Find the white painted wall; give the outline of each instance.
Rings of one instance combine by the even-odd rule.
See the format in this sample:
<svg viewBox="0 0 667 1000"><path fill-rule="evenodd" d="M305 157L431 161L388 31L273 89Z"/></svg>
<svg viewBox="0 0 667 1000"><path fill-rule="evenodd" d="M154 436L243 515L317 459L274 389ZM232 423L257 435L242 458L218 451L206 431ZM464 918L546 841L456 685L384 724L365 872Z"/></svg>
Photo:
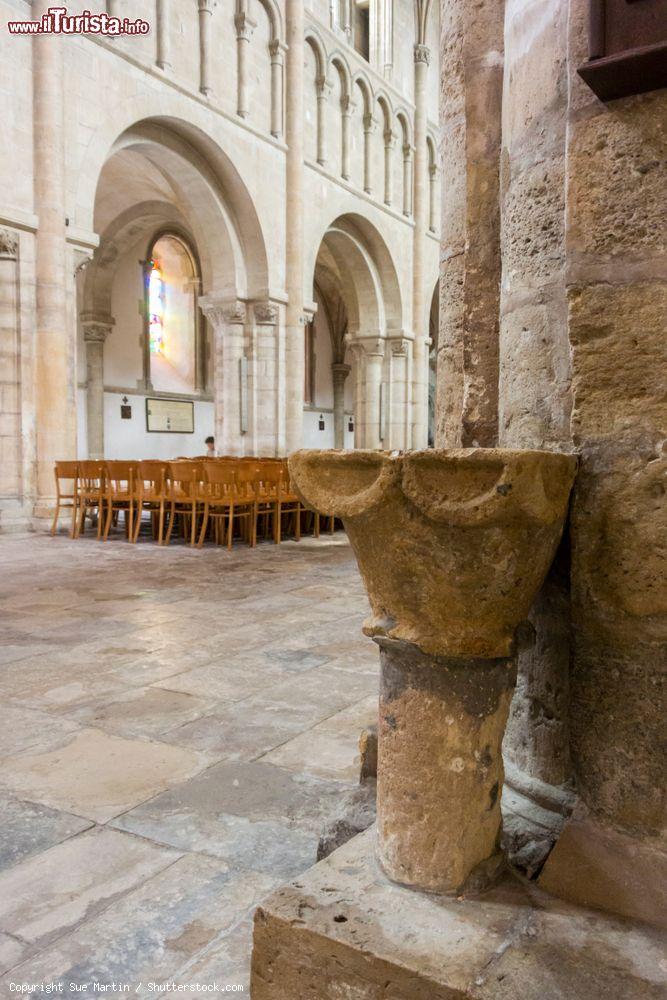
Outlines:
<svg viewBox="0 0 667 1000"><path fill-rule="evenodd" d="M132 419L121 419L120 408L123 397L119 394L104 392L105 457L109 459L174 459L180 456L191 457L206 454L205 438L214 433L214 404L209 401L194 401L195 434L155 433L146 431L146 409L145 396L127 394L128 403L132 408Z"/></svg>

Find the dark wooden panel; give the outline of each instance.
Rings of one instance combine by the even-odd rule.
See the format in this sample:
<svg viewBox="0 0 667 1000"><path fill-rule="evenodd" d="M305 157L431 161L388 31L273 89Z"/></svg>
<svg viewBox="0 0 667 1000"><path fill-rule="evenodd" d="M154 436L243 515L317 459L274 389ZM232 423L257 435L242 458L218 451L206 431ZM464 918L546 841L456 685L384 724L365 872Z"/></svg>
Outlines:
<svg viewBox="0 0 667 1000"><path fill-rule="evenodd" d="M589 35L589 61L578 68L579 74L603 101L662 88L667 86L667 0L590 0Z"/></svg>

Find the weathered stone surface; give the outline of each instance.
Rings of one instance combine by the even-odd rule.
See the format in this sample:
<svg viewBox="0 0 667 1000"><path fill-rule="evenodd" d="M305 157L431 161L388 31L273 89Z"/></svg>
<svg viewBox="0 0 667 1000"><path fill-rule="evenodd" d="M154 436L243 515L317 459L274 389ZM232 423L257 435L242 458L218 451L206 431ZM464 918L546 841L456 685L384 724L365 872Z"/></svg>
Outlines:
<svg viewBox="0 0 667 1000"><path fill-rule="evenodd" d="M251 984L253 1000L336 1000L347 995L364 1000L450 1000L469 997L480 1000L521 997L530 1000L606 1000L610 997L657 1000L667 984L661 937L650 928L641 928L554 900L527 884L508 878L480 899L455 899L414 892L386 881L374 858L372 830L357 837L290 885L284 887L261 905L256 914Z"/></svg>
<svg viewBox="0 0 667 1000"><path fill-rule="evenodd" d="M307 505L343 518L368 592L373 614L364 627L367 634L406 640L431 654L499 658L512 652L515 626L524 618L553 557L560 536L576 465L576 457L549 453L472 449L456 451L413 452L404 455L370 452L298 452L289 459L293 480Z"/></svg>
<svg viewBox="0 0 667 1000"><path fill-rule="evenodd" d="M439 892L459 892L472 872L498 851L501 820L500 804L503 776L501 745L516 676L514 659L478 660L423 656L414 646L379 638L381 653L380 718L378 756L378 857L385 872L397 882Z"/></svg>
<svg viewBox="0 0 667 1000"><path fill-rule="evenodd" d="M30 802L24 802L7 794L0 797L0 812L2 816L0 827L0 870L4 870L33 855L43 852L58 843L86 830L92 825L92 821L73 815L61 812ZM6 760L4 766L10 766Z"/></svg>
<svg viewBox="0 0 667 1000"><path fill-rule="evenodd" d="M634 920L667 927L667 852L663 837L639 839L597 821L581 803L566 825L539 878L539 884L546 890L580 905L609 911Z"/></svg>
<svg viewBox="0 0 667 1000"><path fill-rule="evenodd" d="M335 816L325 827L320 837L317 850L317 860L319 861L327 857L354 837L367 829L376 821L376 781L368 780L351 791L345 794Z"/></svg>
<svg viewBox="0 0 667 1000"><path fill-rule="evenodd" d="M364 729L359 738L359 748L361 761L360 768L360 781L363 782L368 779L377 779L378 733L378 726L375 724Z"/></svg>

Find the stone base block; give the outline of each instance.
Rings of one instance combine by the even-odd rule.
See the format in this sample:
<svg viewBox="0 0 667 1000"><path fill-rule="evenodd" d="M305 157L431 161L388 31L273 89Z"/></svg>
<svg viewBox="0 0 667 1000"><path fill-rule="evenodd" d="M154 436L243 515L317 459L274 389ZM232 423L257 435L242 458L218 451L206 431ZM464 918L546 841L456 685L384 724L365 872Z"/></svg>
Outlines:
<svg viewBox="0 0 667 1000"><path fill-rule="evenodd" d="M480 1000L603 1000L625 997L637 1000L662 996L667 985L663 940L657 930L570 905L510 876L481 898L455 898L423 894L389 883L375 862L375 831L371 828L266 900L256 912L251 989L253 1000L448 1000L471 997Z"/></svg>

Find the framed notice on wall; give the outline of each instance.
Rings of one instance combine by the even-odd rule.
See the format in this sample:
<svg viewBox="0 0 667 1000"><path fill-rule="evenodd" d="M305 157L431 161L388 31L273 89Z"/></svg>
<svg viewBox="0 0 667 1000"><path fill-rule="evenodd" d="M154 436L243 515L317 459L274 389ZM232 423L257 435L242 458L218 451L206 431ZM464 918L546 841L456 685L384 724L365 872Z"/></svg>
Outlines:
<svg viewBox="0 0 667 1000"><path fill-rule="evenodd" d="M146 398L146 422L147 432L194 434L194 405L193 401L162 398Z"/></svg>

